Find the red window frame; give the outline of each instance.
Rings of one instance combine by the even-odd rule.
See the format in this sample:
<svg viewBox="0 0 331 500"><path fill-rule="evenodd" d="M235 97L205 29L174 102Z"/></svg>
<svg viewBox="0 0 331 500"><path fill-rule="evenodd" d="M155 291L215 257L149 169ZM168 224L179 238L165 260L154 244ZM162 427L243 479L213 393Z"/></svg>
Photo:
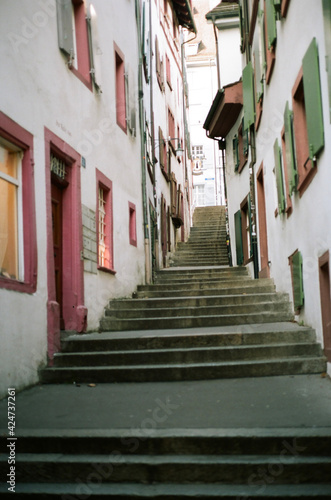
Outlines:
<svg viewBox="0 0 331 500"><path fill-rule="evenodd" d="M33 136L23 128L6 115L0 111L0 136L14 145L23 150L22 167L22 183L23 239L24 281L17 280L1 276L0 279L0 288L31 294L35 292L37 288L37 252L36 229L35 195L34 176Z"/></svg>
<svg viewBox="0 0 331 500"><path fill-rule="evenodd" d="M127 134L126 109L126 103L125 80L125 67L124 56L116 44L114 44L115 54L115 69L116 101L116 117L117 125Z"/></svg>
<svg viewBox="0 0 331 500"><path fill-rule="evenodd" d="M102 172L96 169L96 218L97 240L97 249L98 269L115 275L114 265L113 232L113 218L112 181L105 176ZM100 263L99 254L99 188L102 188L106 194L105 203L105 223L106 227L105 238L105 248L107 265Z"/></svg>
<svg viewBox="0 0 331 500"><path fill-rule="evenodd" d="M136 220L136 207L134 203L129 202L129 238L130 244L136 247L137 247L137 241Z"/></svg>
<svg viewBox="0 0 331 500"><path fill-rule="evenodd" d="M89 48L88 34L86 18L86 10L84 0L72 0L72 2L74 13L74 20L76 40L77 62L77 69L73 65L70 70L92 91L92 81L90 69L91 66Z"/></svg>

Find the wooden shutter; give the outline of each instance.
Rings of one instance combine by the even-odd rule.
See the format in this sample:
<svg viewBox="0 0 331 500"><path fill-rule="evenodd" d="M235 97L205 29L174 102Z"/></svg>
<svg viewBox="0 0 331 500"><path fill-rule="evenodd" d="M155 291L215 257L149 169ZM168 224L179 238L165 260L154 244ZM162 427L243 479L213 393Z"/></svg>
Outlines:
<svg viewBox="0 0 331 500"><path fill-rule="evenodd" d="M164 170L165 168L165 164L166 158L164 158L164 140L162 130L160 126L159 129L159 154L160 168Z"/></svg>
<svg viewBox="0 0 331 500"><path fill-rule="evenodd" d="M285 210L285 198L284 189L283 174L281 156L281 151L278 143L278 139L275 140L274 147L275 168L276 182L277 186L278 202L278 212L282 214Z"/></svg>
<svg viewBox="0 0 331 500"><path fill-rule="evenodd" d="M245 44L245 30L244 25L243 12L241 4L239 2L239 19L240 35L241 39L240 48L241 52L244 52Z"/></svg>
<svg viewBox="0 0 331 500"><path fill-rule="evenodd" d="M73 26L73 19L72 4L71 0L63 0L56 2L57 14L58 40L59 48L72 59L74 56L74 49Z"/></svg>
<svg viewBox="0 0 331 500"><path fill-rule="evenodd" d="M274 0L265 0L266 15L267 21L267 28L268 46L269 50L275 45L277 37L276 16L276 11L274 3Z"/></svg>
<svg viewBox="0 0 331 500"><path fill-rule="evenodd" d="M304 304L303 276L302 270L303 266L302 254L298 251L292 256L292 268L293 290L294 305L295 309L301 308Z"/></svg>
<svg viewBox="0 0 331 500"><path fill-rule="evenodd" d="M294 143L293 120L293 112L289 108L289 103L287 102L285 107L284 118L285 140L286 160L286 164L288 173L289 185L289 191L290 197L295 190L296 192L298 179L298 174L296 166L295 151Z"/></svg>
<svg viewBox="0 0 331 500"><path fill-rule="evenodd" d="M253 232L252 219L251 200L251 196L249 193L248 198L248 216L250 240L250 258L254 257L253 256Z"/></svg>
<svg viewBox="0 0 331 500"><path fill-rule="evenodd" d="M249 142L248 129L244 130L244 118L242 121L242 131L243 149L243 153L245 157L247 157L249 149Z"/></svg>
<svg viewBox="0 0 331 500"><path fill-rule="evenodd" d="M177 184L175 174L172 173L171 176L171 215L172 217L176 217L177 213Z"/></svg>
<svg viewBox="0 0 331 500"><path fill-rule="evenodd" d="M255 103L254 82L254 78L253 67L251 61L246 65L243 71L243 92L244 114L244 130L247 130L255 121Z"/></svg>
<svg viewBox="0 0 331 500"><path fill-rule="evenodd" d="M316 41L314 37L303 59L303 76L304 96L306 113L310 160L313 160L316 155L324 148L324 135L323 114L320 81L318 49Z"/></svg>
<svg viewBox="0 0 331 500"><path fill-rule="evenodd" d="M242 222L241 211L239 210L234 214L235 226L236 251L237 259L237 265L240 266L243 264L244 260L243 250L242 231Z"/></svg>
<svg viewBox="0 0 331 500"><path fill-rule="evenodd" d="M239 142L238 137L236 134L233 139L233 158L234 162L235 172L238 171L239 165Z"/></svg>
<svg viewBox="0 0 331 500"><path fill-rule="evenodd" d="M93 82L98 89L101 90L101 61L102 51L100 47L99 41L98 30L98 25L97 16L93 6L89 4L87 12L87 20L88 34L89 44L90 66L90 70Z"/></svg>

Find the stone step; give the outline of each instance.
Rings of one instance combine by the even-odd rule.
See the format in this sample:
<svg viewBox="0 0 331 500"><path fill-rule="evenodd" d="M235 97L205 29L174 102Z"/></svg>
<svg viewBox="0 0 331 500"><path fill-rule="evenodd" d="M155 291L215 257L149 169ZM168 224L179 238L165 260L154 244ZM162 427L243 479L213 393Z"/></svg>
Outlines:
<svg viewBox="0 0 331 500"><path fill-rule="evenodd" d="M56 355L54 359L54 367L77 367L116 366L127 366L132 365L139 366L156 365L161 364L166 365L177 364L210 363L214 362L258 360L269 359L303 357L322 357L322 349L318 343L305 343L297 344L275 344L259 346L244 346L210 347L166 349L157 349L129 351L110 351L67 353L61 353Z"/></svg>
<svg viewBox="0 0 331 500"><path fill-rule="evenodd" d="M278 456L261 455L239 456L217 455L122 455L116 458L110 454L88 454L79 456L70 454L49 454L17 453L16 479L17 483L53 483L57 482L70 483L74 477L82 481L90 475L103 472L103 483L123 483L148 484L169 483L176 484L195 483L247 485L256 471L270 468L278 471L282 465L282 473L273 475L273 484L295 484L300 476L300 484L329 483L331 474L331 456L288 456L284 454L281 463ZM1 456L0 463L0 470L5 478L8 464L5 457Z"/></svg>
<svg viewBox="0 0 331 500"><path fill-rule="evenodd" d="M261 293L227 295L215 295L188 297L151 298L147 299L128 299L114 300L110 302L107 308L108 311L115 311L125 309L133 309L170 308L168 309L177 308L206 307L213 306L242 305L271 302L274 303L284 302L288 303L288 294L275 293Z"/></svg>
<svg viewBox="0 0 331 500"><path fill-rule="evenodd" d="M174 301L172 307L163 306L161 303L159 307L154 305L156 299L148 299L149 303L146 305L142 304L140 308L133 308L132 301L124 302L121 307L107 307L105 310L106 319L145 319L149 320L155 318L166 318L170 319L175 318L209 316L214 316L245 315L253 314L261 310L265 313L279 313L283 315L288 314L288 319L292 318L292 310L288 301L281 297L274 300L264 301L251 301L251 296L247 296L247 303L238 303L234 301L233 303L218 305L198 305L180 306L182 305L175 306ZM140 299L133 299L135 303Z"/></svg>
<svg viewBox="0 0 331 500"><path fill-rule="evenodd" d="M229 261L223 258L213 259L204 258L196 259L191 258L191 259L183 257L184 258L176 257L171 263L172 267L185 266L201 266L202 261L204 264L209 265L213 265L217 266L218 265L224 265Z"/></svg>
<svg viewBox="0 0 331 500"><path fill-rule="evenodd" d="M331 500L331 484L273 484L263 483L263 479L260 479L260 489L248 485L208 484L171 484L167 483L151 484L119 483L102 483L102 474L94 476L100 480L100 484L68 483L46 483L42 484L30 483L17 484L16 491L17 498L43 500L76 500L80 498L95 500L117 500L121 499L128 500L148 500L152 498L158 500L194 500L198 498L202 500L213 500L217 499L234 500L254 499L263 500L271 499L276 500L291 500L302 499ZM13 495L0 485L0 490L3 500L11 500ZM263 486L263 496L259 491Z"/></svg>
<svg viewBox="0 0 331 500"><path fill-rule="evenodd" d="M71 336L62 341L63 352L92 352L124 350L176 349L206 347L252 346L291 343L289 344L312 343L316 342L316 334L310 327L300 327L293 323L275 323L270 326L252 324L244 327L228 327L225 331L217 328L209 329L204 328L185 330L162 330L155 332L148 332L143 335L139 332L97 333Z"/></svg>
<svg viewBox="0 0 331 500"><path fill-rule="evenodd" d="M200 289L196 287L191 289L184 288L180 289L176 289L176 298L203 296L225 296L229 294L236 295L241 295L249 293L253 291L257 294L275 290L273 285L267 288L265 286L255 287L238 284L239 286L225 289L223 288L212 288ZM163 289L166 287L158 287L157 290L148 286L146 286L145 290L136 292L132 295L137 298L172 298L174 294L173 289L167 290Z"/></svg>
<svg viewBox="0 0 331 500"><path fill-rule="evenodd" d="M46 383L85 383L142 382L197 380L224 378L263 377L282 375L312 374L325 372L326 366L326 359L320 356L310 356L306 357L295 357L248 361L217 362L207 363L141 365L120 366L66 367L57 367L47 368L41 371L41 382Z"/></svg>
<svg viewBox="0 0 331 500"><path fill-rule="evenodd" d="M257 323L287 322L293 320L293 314L288 312L269 312L261 311L261 312L221 315L220 314L214 315L187 316L177 317L162 317L137 319L137 318L116 319L104 316L100 322L100 331L114 331L137 330L142 330L176 328L188 328L207 327L220 326L239 325Z"/></svg>

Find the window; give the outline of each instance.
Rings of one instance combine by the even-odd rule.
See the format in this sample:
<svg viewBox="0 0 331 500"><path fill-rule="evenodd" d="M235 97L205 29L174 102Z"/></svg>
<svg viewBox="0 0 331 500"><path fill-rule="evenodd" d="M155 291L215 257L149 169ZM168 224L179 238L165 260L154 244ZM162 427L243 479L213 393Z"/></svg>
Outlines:
<svg viewBox="0 0 331 500"><path fill-rule="evenodd" d="M97 184L97 231L98 253L98 266L100 270L106 271L114 273L113 250L113 220L112 197L112 182L103 174L98 170L96 170Z"/></svg>
<svg viewBox="0 0 331 500"><path fill-rule="evenodd" d="M164 139L163 133L161 127L159 127L159 157L160 167L162 172L168 181L169 179L169 173L170 171L168 163L167 143Z"/></svg>
<svg viewBox="0 0 331 500"><path fill-rule="evenodd" d="M33 158L33 137L26 131L4 114L0 112L0 211L1 215L0 222L0 287L23 292L32 293L36 291L37 275L37 259L34 191Z"/></svg>
<svg viewBox="0 0 331 500"><path fill-rule="evenodd" d="M242 76L243 82L243 94L244 116L243 129L246 130L253 124L255 123L255 116L256 118L255 109L255 101L254 80L254 76L253 67L251 61L244 67Z"/></svg>
<svg viewBox="0 0 331 500"><path fill-rule="evenodd" d="M295 152L294 146L293 123L293 112L289 108L289 103L287 102L285 107L284 116L284 126L282 132L282 148L284 168L284 178L286 189L286 211L289 217L292 211L292 206L291 195L297 190L297 181L298 173L297 175Z"/></svg>
<svg viewBox="0 0 331 500"><path fill-rule="evenodd" d="M205 204L205 186L203 185L197 185L195 186L194 187L194 197L195 205L198 206L204 206Z"/></svg>
<svg viewBox="0 0 331 500"><path fill-rule="evenodd" d="M136 221L136 208L134 204L129 202L129 238L130 244L136 247L137 247L137 242Z"/></svg>
<svg viewBox="0 0 331 500"><path fill-rule="evenodd" d="M284 187L283 172L282 163L281 152L277 138L274 144L275 173L277 190L278 204L278 210L276 211L276 215L280 214L285 212L285 202Z"/></svg>
<svg viewBox="0 0 331 500"><path fill-rule="evenodd" d="M115 56L116 94L116 115L117 123L120 127L125 133L127 132L126 115L126 96L125 73L124 58L118 49L115 49Z"/></svg>
<svg viewBox="0 0 331 500"><path fill-rule="evenodd" d="M167 54L166 55L166 75L167 83L170 89L171 90L172 90L171 77L171 71L170 60Z"/></svg>
<svg viewBox="0 0 331 500"><path fill-rule="evenodd" d="M161 59L158 39L159 38L155 37L155 48L156 68L157 78L160 89L163 92L165 90L164 83L164 68L163 59Z"/></svg>
<svg viewBox="0 0 331 500"><path fill-rule="evenodd" d="M289 258L289 264L291 268L292 283L293 295L294 308L297 314L300 310L303 307L304 303L303 277L303 261L301 253L297 249Z"/></svg>
<svg viewBox="0 0 331 500"><path fill-rule="evenodd" d="M297 188L301 196L312 180L317 171L317 158L324 147L324 132L322 102L321 96L318 51L315 37L311 43L303 59L303 63L292 92L293 100L293 126L295 141L295 148L298 176L298 184Z"/></svg>
<svg viewBox="0 0 331 500"><path fill-rule="evenodd" d="M264 0L264 28L265 42L266 64L266 83L268 84L271 78L275 62L276 54L275 56L277 37L276 15L275 0Z"/></svg>
<svg viewBox="0 0 331 500"><path fill-rule="evenodd" d="M175 120L174 116L171 111L169 107L168 110L168 126L169 138L174 139L175 139ZM169 143L172 147L175 152L177 145L175 140L171 140L173 141L169 141Z"/></svg>
<svg viewBox="0 0 331 500"><path fill-rule="evenodd" d="M234 137L233 142L233 154L235 169L236 172L240 173L244 167L247 162L248 152L248 130L243 131L244 119L243 119L241 124L238 130L238 134Z"/></svg>
<svg viewBox="0 0 331 500"><path fill-rule="evenodd" d="M56 2L57 6L58 35L59 47L66 56L68 64L73 73L89 88L92 89L92 82L91 75L95 72L93 66L93 53L91 27L93 23L90 8L88 13L86 10L84 0L61 0L61 2ZM95 14L94 7L90 6L93 10L93 14Z"/></svg>

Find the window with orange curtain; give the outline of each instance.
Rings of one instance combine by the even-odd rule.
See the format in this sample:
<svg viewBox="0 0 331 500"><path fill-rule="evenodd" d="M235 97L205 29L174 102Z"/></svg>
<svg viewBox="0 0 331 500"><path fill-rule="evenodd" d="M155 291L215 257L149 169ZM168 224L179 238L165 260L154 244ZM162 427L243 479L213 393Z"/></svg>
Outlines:
<svg viewBox="0 0 331 500"><path fill-rule="evenodd" d="M18 280L22 278L22 262L20 262L20 233L21 227L19 214L20 200L21 193L20 152L8 143L0 143L0 275L4 277Z"/></svg>

